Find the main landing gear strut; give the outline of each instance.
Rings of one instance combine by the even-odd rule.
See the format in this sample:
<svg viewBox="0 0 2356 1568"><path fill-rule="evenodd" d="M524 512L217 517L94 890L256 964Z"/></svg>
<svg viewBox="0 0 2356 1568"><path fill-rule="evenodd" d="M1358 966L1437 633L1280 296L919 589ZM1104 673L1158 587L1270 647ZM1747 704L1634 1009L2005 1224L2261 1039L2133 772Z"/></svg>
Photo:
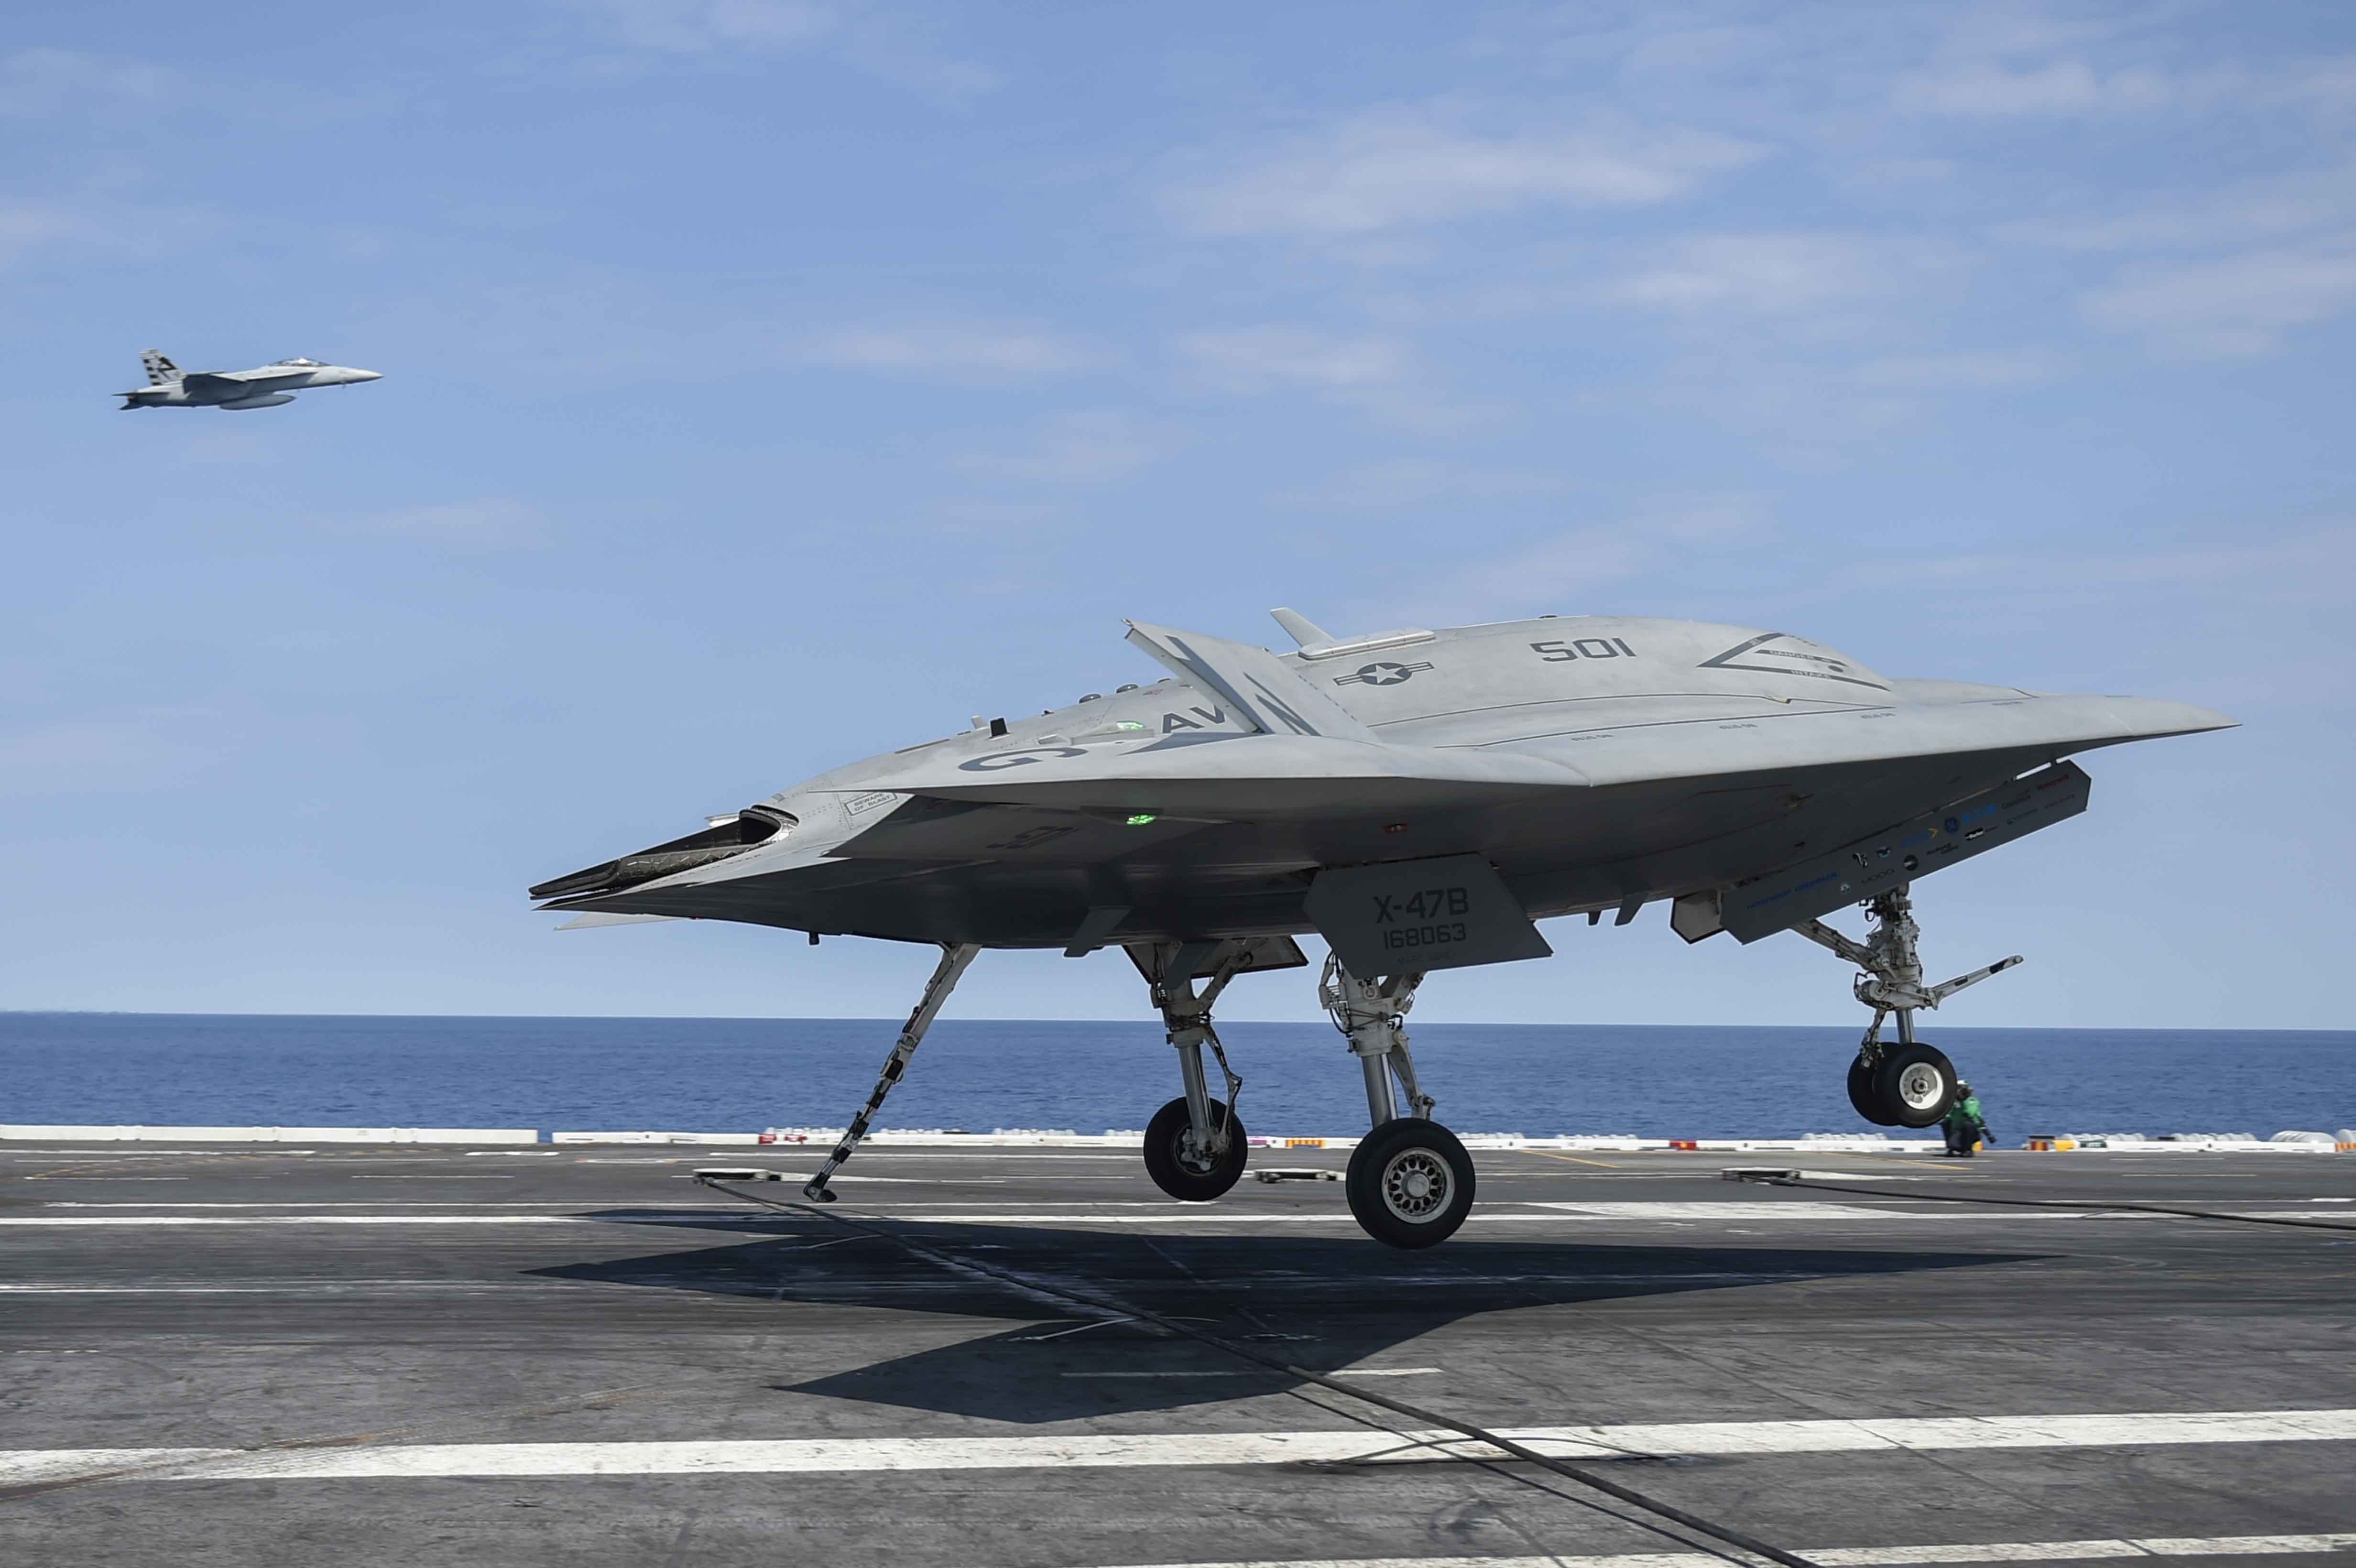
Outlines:
<svg viewBox="0 0 2356 1568"><path fill-rule="evenodd" d="M1372 1129L1352 1153L1344 1183L1353 1215L1372 1237L1396 1247L1414 1249L1432 1246L1452 1235L1462 1224L1475 1198L1475 1176L1469 1155L1452 1133L1430 1118L1435 1104L1419 1086L1403 1024L1424 975L1409 972L1370 982L1352 975L1330 954L1320 979L1320 1000L1362 1064ZM1393 1079L1413 1114L1399 1115Z"/></svg>
<svg viewBox="0 0 2356 1568"><path fill-rule="evenodd" d="M1148 981L1153 1002L1162 1014L1167 1039L1177 1052L1183 1093L1162 1106L1151 1120L1145 1132L1144 1157L1149 1175L1166 1194L1183 1201L1208 1201L1224 1195L1241 1178L1248 1157L1247 1134L1235 1110L1243 1081L1233 1072L1212 1023L1211 1007L1231 979L1252 965L1250 944L1231 941L1219 944L1204 973L1189 973L1187 961L1199 954L1199 944L1159 943L1130 947L1130 955ZM1213 1099L1208 1091L1203 1058L1203 1047L1209 1046L1225 1080L1226 1100Z"/></svg>
<svg viewBox="0 0 2356 1568"><path fill-rule="evenodd" d="M1914 920L1907 884L1876 895L1865 906L1876 928L1861 945L1816 919L1793 928L1859 968L1852 987L1857 999L1874 1012L1847 1078L1849 1098L1861 1117L1879 1125L1923 1128L1941 1122L1957 1099L1959 1077L1945 1054L1915 1038L1913 1014L1919 1008L1935 1008L1948 997L2024 961L2017 955L1938 985L1925 987L1917 945L1921 930ZM1895 1013L1898 1040L1891 1045L1879 1038L1884 1019Z"/></svg>
<svg viewBox="0 0 2356 1568"><path fill-rule="evenodd" d="M1353 976L1330 955L1319 983L1320 999L1360 1061L1373 1129L1352 1153L1344 1187L1353 1213L1368 1234L1393 1246L1422 1249L1445 1240L1462 1225L1474 1200L1475 1181L1472 1162L1458 1138L1430 1118L1434 1102L1419 1087L1403 1024L1423 975L1410 972L1368 982ZM1248 1163L1248 1139L1235 1107L1243 1082L1232 1070L1211 1021L1211 1008L1232 977L1264 958L1247 939L1220 942L1138 944L1127 949L1149 987L1178 1059L1183 1093L1157 1111L1145 1132L1144 1163L1156 1186L1184 1202L1214 1200L1233 1188ZM1210 1094L1203 1057L1207 1046L1225 1081L1226 1101ZM1402 1095L1410 1114L1398 1114Z"/></svg>
<svg viewBox="0 0 2356 1568"><path fill-rule="evenodd" d="M1319 984L1320 999L1360 1061L1373 1128L1352 1153L1344 1186L1353 1214L1370 1236L1398 1248L1424 1248L1444 1241L1462 1226L1473 1202L1476 1179L1469 1155L1452 1133L1430 1118L1435 1103L1419 1087L1403 1024L1423 974L1419 972L1361 980L1329 955ZM1131 944L1127 951L1147 982L1178 1059L1183 1093L1154 1115L1145 1134L1144 1160L1153 1181L1171 1197L1188 1201L1214 1200L1233 1188L1248 1163L1248 1140L1235 1107L1243 1082L1232 1070L1212 1022L1211 1008L1231 979L1256 966L1290 967L1303 963L1297 947L1282 938ZM868 1101L802 1191L811 1201L832 1202L830 1180L858 1148L952 990L980 950L974 944L942 944L940 960L888 1056ZM1211 1095L1202 1055L1207 1046L1224 1079L1225 1100ZM1399 1115L1400 1094L1412 1114Z"/></svg>

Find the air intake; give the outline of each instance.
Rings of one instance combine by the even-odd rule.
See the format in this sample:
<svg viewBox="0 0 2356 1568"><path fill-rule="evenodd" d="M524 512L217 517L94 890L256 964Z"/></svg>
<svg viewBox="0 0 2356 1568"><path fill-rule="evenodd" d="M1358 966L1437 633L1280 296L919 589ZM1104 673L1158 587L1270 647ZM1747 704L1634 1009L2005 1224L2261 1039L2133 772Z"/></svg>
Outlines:
<svg viewBox="0 0 2356 1568"><path fill-rule="evenodd" d="M730 820L694 834L531 887L529 895L535 900L567 900L616 891L741 854L796 825L794 816L769 807L751 806Z"/></svg>

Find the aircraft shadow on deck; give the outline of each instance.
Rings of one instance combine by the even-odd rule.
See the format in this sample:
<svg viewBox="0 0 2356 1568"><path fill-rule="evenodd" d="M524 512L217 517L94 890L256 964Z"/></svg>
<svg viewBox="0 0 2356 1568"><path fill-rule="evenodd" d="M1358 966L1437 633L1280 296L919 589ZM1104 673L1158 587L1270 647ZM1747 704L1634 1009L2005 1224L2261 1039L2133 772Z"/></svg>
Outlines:
<svg viewBox="0 0 2356 1568"><path fill-rule="evenodd" d="M926 1223L904 1227L912 1240L1042 1280L1063 1283L1190 1323L1293 1365L1323 1371L1356 1367L1454 1321L1488 1313L1752 1286L1876 1277L2036 1261L2026 1253L1454 1240L1429 1253L1397 1253L1358 1237L1145 1235L1087 1230ZM1116 1322L978 1275L951 1273L884 1240L783 1216L776 1221L714 1221L709 1228L757 1238L720 1246L530 1271L538 1276L809 1304L1015 1320L1006 1332L894 1357L812 1380L768 1385L778 1390L1008 1422L1044 1423L1180 1408L1301 1387L1301 1381L1150 1325ZM591 1216L647 1224L653 1217L637 1212ZM694 1221L664 1217L666 1231L704 1229ZM1373 1386L1412 1396L1414 1383Z"/></svg>

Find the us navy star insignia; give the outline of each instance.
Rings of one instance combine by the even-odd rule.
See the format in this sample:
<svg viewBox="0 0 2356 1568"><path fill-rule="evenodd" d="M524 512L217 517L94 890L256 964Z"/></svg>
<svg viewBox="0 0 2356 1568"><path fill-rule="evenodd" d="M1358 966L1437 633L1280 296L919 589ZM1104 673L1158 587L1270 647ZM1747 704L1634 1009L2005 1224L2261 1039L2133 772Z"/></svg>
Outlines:
<svg viewBox="0 0 2356 1568"><path fill-rule="evenodd" d="M1333 678L1336 685L1365 684L1371 686L1387 686L1403 683L1412 677L1415 673L1434 668L1433 664L1428 661L1411 664L1380 661L1362 667L1353 674Z"/></svg>

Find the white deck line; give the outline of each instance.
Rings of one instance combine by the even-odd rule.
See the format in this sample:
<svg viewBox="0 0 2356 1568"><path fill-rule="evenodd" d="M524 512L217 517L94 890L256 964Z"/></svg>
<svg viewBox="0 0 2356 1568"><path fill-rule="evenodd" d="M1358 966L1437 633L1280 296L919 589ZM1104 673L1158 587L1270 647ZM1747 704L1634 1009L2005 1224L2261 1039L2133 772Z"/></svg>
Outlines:
<svg viewBox="0 0 2356 1568"><path fill-rule="evenodd" d="M1689 1204L1664 1203L1526 1205L1534 1211L1475 1211L1466 1221L1472 1226L1544 1223L1678 1223L1821 1221L1830 1223L2030 1223L2053 1221L2168 1221L2174 1216L2123 1211L1862 1208L1815 1203ZM640 1225L709 1228L714 1221L734 1221L747 1225L778 1222L775 1211L721 1211L692 1215L676 1212L546 1213L209 1214L206 1213L0 1215L0 1228L347 1226ZM972 1211L907 1211L875 1206L864 1211L869 1218L911 1223L1025 1226L1241 1227L1355 1224L1346 1209L1276 1213L1211 1205L1149 1205L1150 1213L1110 1213L1076 1209ZM2265 1211L2266 1216L2313 1218L2317 1211ZM593 1205L551 1205L579 1210Z"/></svg>
<svg viewBox="0 0 2356 1568"><path fill-rule="evenodd" d="M668 1225L703 1229L715 1220L751 1223L776 1222L775 1212L731 1205L687 1210L601 1209L596 1205L575 1202L536 1206L571 1211L556 1213L507 1212L487 1213L302 1213L220 1215L180 1213L0 1216L0 1227L231 1227L305 1225ZM430 1206L386 1201L348 1205L366 1208L414 1209ZM1026 1216L1034 1222L1087 1218L1079 1214ZM208 1206L165 1204L173 1209ZM908 1218L943 1218L938 1216L905 1216ZM295 1204L289 1208L322 1207Z"/></svg>
<svg viewBox="0 0 2356 1568"><path fill-rule="evenodd" d="M150 1229L284 1226L562 1226L631 1224L708 1229L712 1220L646 1216L603 1217L552 1214L305 1214L291 1215L96 1215L0 1217L0 1227L80 1228L137 1226ZM1016 1226L1212 1226L1237 1227L1356 1224L1349 1211L1273 1214L1227 1211L1198 1212L1174 1209L1160 1213L1111 1215L1087 1212L879 1213L871 1217L903 1222ZM1873 1217L1888 1221L1999 1220L2008 1221L2106 1218L2074 1212L2040 1211L2028 1214L1923 1213L1892 1211ZM1603 1218L1539 1212L1488 1212L1471 1214L1468 1225L1563 1222ZM752 1211L737 1217L745 1224L777 1222L775 1215ZM1680 1221L1682 1216L1666 1214L1623 1218ZM1860 1217L1834 1215L1836 1221Z"/></svg>
<svg viewBox="0 0 2356 1568"><path fill-rule="evenodd" d="M1912 1565L2086 1561L2122 1558L2321 1553L2356 1549L2356 1533L2091 1540L1854 1548L1802 1548L1798 1553L1827 1568L1909 1568ZM1615 1555L1283 1560L1162 1565L1159 1568L1725 1568L1726 1558L1700 1553L1656 1553Z"/></svg>
<svg viewBox="0 0 2356 1568"><path fill-rule="evenodd" d="M1389 1464L1503 1457L1500 1451L1440 1430L1398 1436L1356 1431L1135 1435L1083 1434L985 1437L397 1445L300 1451L176 1448L0 1450L0 1486L125 1473L150 1480L412 1478L821 1473L1261 1465L1306 1462ZM2356 1440L2356 1410L2320 1410L1739 1422L1524 1429L1505 1435L1541 1451L1573 1458L1619 1455L1750 1456L1853 1452L2075 1448Z"/></svg>

